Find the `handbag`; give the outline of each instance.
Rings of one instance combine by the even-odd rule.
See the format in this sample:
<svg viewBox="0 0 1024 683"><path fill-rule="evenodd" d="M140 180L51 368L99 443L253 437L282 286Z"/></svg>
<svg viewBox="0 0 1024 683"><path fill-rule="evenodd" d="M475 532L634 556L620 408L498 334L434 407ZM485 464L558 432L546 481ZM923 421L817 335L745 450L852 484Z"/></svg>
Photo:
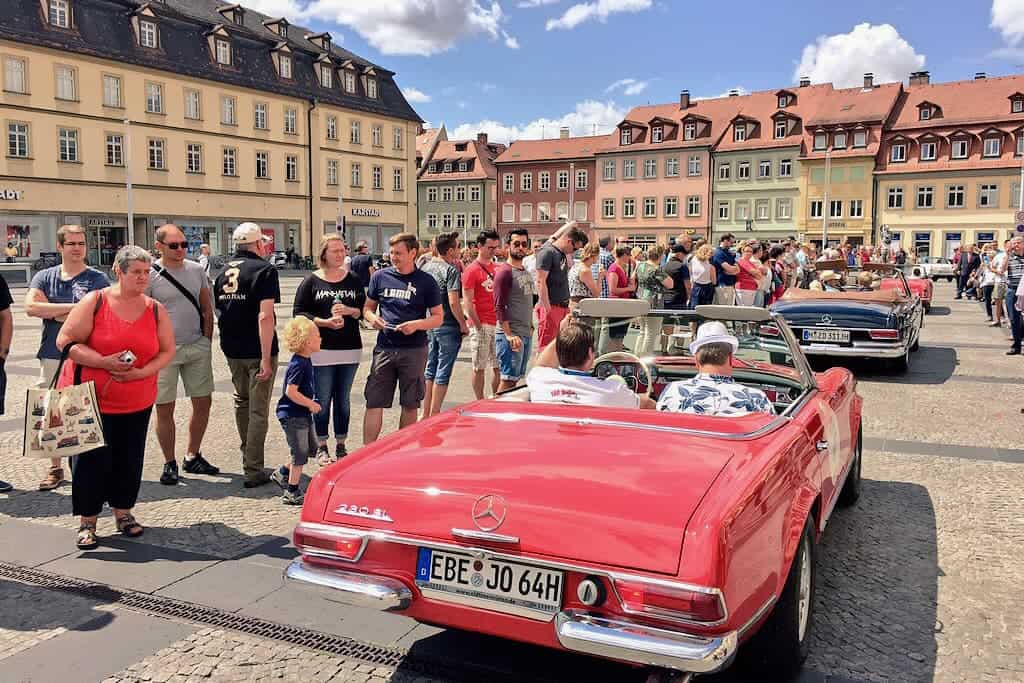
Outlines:
<svg viewBox="0 0 1024 683"><path fill-rule="evenodd" d="M78 455L106 445L93 381L81 382L81 366L75 366L73 385L58 389L56 385L74 342L63 349L58 368L48 388L31 388L27 390L23 447L23 456L31 458L60 458Z"/></svg>

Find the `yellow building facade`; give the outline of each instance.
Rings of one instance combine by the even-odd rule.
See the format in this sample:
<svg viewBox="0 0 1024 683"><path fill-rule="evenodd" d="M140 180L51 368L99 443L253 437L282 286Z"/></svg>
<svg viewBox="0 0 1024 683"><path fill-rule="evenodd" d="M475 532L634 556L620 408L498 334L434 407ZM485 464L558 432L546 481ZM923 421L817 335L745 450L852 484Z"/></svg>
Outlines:
<svg viewBox="0 0 1024 683"><path fill-rule="evenodd" d="M801 160L800 195L802 204L796 214L797 229L803 240L821 242L823 230L827 230L827 242L832 243L850 242L855 245L872 243L873 179L874 157L861 156L831 159L830 177L826 183L826 162L818 157Z"/></svg>

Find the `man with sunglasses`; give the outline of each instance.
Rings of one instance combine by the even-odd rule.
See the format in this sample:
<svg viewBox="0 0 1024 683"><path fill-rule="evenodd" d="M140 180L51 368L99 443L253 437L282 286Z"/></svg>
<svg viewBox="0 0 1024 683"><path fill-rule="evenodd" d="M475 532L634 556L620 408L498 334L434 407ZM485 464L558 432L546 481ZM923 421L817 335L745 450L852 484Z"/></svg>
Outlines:
<svg viewBox="0 0 1024 683"><path fill-rule="evenodd" d="M189 422L187 452L183 462L183 469L190 474L219 475L219 469L208 462L201 453L201 444L208 424L214 387L212 363L213 306L209 281L202 264L186 259L188 241L178 226L166 223L156 231L156 247L162 256L152 264L149 286L146 294L164 305L174 328L176 349L174 359L159 372L156 405L156 432L166 462L159 483L166 485L177 485L179 472L175 456L175 403L179 378L192 405L192 414Z"/></svg>
<svg viewBox="0 0 1024 683"><path fill-rule="evenodd" d="M515 228L508 235L508 260L497 268L494 280L494 298L498 327L496 331L496 354L500 369L500 379L499 392L514 388L525 375L531 352L533 329L533 309L535 293L534 278L524 265L524 260L529 252L529 234L524 228Z"/></svg>
<svg viewBox="0 0 1024 683"><path fill-rule="evenodd" d="M40 362L40 375L36 386L42 389L49 386L58 367L61 354L56 345L56 338L65 320L75 305L91 291L108 287L110 282L104 273L87 265L86 261L88 249L85 229L78 225L62 225L57 232L57 248L61 256L61 264L41 270L32 278L25 300L25 311L28 316L43 319L41 342L37 356ZM64 482L64 473L60 458L51 458L50 467L37 487L41 491L55 490Z"/></svg>

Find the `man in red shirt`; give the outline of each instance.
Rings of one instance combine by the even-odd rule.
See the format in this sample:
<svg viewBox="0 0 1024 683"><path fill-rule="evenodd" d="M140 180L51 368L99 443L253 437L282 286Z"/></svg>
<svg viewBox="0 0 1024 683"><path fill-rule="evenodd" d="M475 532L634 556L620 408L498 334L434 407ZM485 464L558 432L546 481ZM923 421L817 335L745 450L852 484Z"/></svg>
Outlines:
<svg viewBox="0 0 1024 683"><path fill-rule="evenodd" d="M494 280L495 272L494 255L500 244L500 237L495 230L480 232L476 240L478 256L462 273L463 310L471 325L470 339L473 373L473 389L477 399L484 398L485 373L489 368L492 372L491 391L496 395L500 379L499 366L496 354L496 315L494 299Z"/></svg>

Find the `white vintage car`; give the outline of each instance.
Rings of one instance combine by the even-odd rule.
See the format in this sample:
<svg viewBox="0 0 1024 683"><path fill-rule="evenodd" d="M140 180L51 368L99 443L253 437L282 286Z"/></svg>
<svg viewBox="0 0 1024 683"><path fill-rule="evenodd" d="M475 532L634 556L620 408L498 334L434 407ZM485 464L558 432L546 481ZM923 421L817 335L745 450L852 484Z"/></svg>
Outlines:
<svg viewBox="0 0 1024 683"><path fill-rule="evenodd" d="M942 257L923 257L914 269L920 269L920 277L931 278L934 282L940 278L944 278L948 281L953 281L955 277L954 270L954 265L950 259Z"/></svg>

